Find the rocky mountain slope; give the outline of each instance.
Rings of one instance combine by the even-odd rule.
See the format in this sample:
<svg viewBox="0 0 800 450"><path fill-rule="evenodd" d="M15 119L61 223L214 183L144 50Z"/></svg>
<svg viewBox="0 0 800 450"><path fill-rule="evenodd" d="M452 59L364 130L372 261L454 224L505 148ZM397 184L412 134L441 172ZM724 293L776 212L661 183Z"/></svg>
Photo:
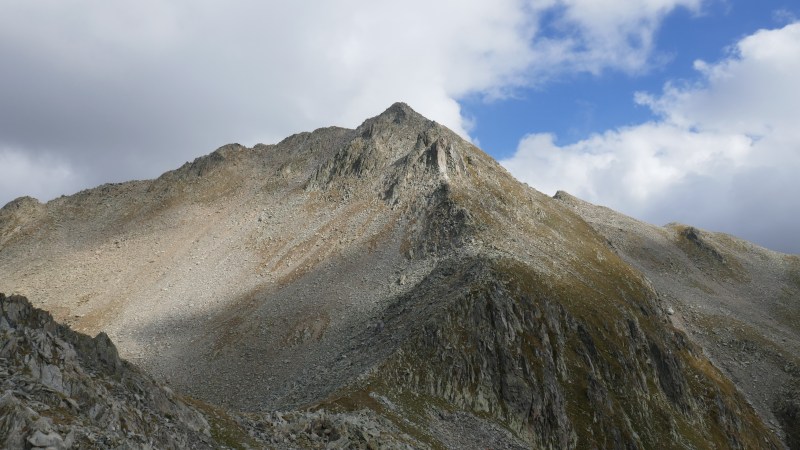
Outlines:
<svg viewBox="0 0 800 450"><path fill-rule="evenodd" d="M289 409L307 425L317 420L302 414L336 414L352 425L360 413L397 444L434 448L778 448L797 445L790 431L797 418L796 403L760 404L752 390L710 349L717 341L696 336L717 329L701 320L683 320L685 311L720 302L701 288L683 297L669 283L689 285L688 278L660 277L634 257L641 254L661 264L677 264L703 283L717 283L722 275L704 272L696 262L710 252L695 242L707 235L695 230L663 253L631 238L638 230L619 230L624 247L588 214L591 205L546 196L516 181L485 153L400 103L354 130L329 128L292 136L275 145L229 145L154 180L102 186L43 204L27 197L12 201L0 211L0 291L23 293L79 332L109 334L121 355L181 392L231 411L244 411L238 422L256 442L272 442L279 432L272 411ZM762 276L714 292L759 292L765 280L781 280L781 287L763 291L763 301L797 315L797 284L792 284L793 257L771 255L784 266L758 260L764 250L748 246L737 255ZM786 317L780 330L766 335L789 364L797 358L798 323ZM749 309L722 304L732 319L749 324ZM755 330L767 329L780 314L765 312ZM759 353L775 350L753 339Z"/></svg>
<svg viewBox="0 0 800 450"><path fill-rule="evenodd" d="M774 427L781 425L792 448L800 448L800 296L800 257L770 251L728 235L710 232L679 224L656 227L625 216L609 209L592 205L560 191L555 198L571 208L600 233L623 259L647 276L673 313L671 318L674 325L687 333L692 340L700 344L709 358L742 390L761 415Z"/></svg>

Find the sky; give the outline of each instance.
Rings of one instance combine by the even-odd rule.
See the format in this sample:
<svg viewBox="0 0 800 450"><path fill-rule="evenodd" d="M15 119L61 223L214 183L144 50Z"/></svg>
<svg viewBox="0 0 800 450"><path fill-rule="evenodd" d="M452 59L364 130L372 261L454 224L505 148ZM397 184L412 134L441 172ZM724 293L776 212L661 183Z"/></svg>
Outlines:
<svg viewBox="0 0 800 450"><path fill-rule="evenodd" d="M800 254L800 7L795 0L627 0L365 1L194 0L118 2L102 0L0 0L0 205L25 194L45 201L108 182L152 178L228 143L274 143L291 134L331 125L354 127L400 100L477 144L522 181L550 196L559 189L659 226L673 221L730 233L778 251Z"/></svg>

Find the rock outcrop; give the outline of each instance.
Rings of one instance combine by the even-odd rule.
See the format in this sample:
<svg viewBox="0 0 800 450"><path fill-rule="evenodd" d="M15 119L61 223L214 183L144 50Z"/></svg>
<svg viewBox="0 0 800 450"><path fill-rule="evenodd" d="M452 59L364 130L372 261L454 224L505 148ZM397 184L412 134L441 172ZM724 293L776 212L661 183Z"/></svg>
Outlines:
<svg viewBox="0 0 800 450"><path fill-rule="evenodd" d="M25 297L0 295L0 343L0 389L0 444L5 448L215 448L208 423L203 415L185 403L169 389L160 385L136 368L120 360L115 346L103 332L94 338L75 332L53 320L49 313L33 308Z"/></svg>

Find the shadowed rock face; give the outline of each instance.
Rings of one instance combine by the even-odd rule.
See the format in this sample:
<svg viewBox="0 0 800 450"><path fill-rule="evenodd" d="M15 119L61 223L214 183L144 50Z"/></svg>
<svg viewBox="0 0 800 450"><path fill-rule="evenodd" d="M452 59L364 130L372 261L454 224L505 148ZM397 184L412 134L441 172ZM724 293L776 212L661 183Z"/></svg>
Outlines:
<svg viewBox="0 0 800 450"><path fill-rule="evenodd" d="M422 429L430 428L431 412L424 404L447 405L442 409L468 412L504 425L525 446L540 448L581 448L585 445L606 448L702 447L713 441L725 448L745 448L780 447L762 424L756 433L748 426L761 422L735 389L680 332L664 326L663 317L653 313L657 298L644 285L632 286L622 293L632 301L627 305L609 301L617 310L612 313L588 309L586 301L560 286L554 286L516 261L500 259L489 262L480 259L440 265L410 296L401 299L387 312L385 331L391 332L407 310L418 311L421 325L394 354L385 360L370 377L350 387L361 394L389 399L381 408L412 420ZM349 392L333 404L360 397L358 393ZM434 297L440 303L434 308L425 301ZM650 310L645 316L639 306ZM601 300L604 293L592 300Z"/></svg>
<svg viewBox="0 0 800 450"><path fill-rule="evenodd" d="M103 186L49 202L21 201L0 210L0 274L0 289L37 294L38 304L81 331L109 334L122 355L170 382L177 390L230 409L249 411L235 420L251 438L289 448L340 442L438 448L653 448L658 447L779 448L783 446L730 381L668 315L662 286L630 258L581 210L522 185L482 151L401 103L352 130L329 128L292 136L273 146L226 146L155 180ZM686 252L733 277L741 275L730 257L700 230L685 229L680 238ZM335 423L337 433L356 440L323 440L316 431ZM791 403L780 407L783 422L796 419ZM272 410L295 410L287 423Z"/></svg>

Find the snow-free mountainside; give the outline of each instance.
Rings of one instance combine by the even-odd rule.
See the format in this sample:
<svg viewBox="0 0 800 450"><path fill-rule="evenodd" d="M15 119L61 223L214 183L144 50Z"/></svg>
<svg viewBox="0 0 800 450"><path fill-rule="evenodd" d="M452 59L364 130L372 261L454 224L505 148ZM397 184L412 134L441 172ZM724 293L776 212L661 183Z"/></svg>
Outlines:
<svg viewBox="0 0 800 450"><path fill-rule="evenodd" d="M559 192L553 199L517 181L486 153L399 102L354 130L333 127L294 135L275 145L227 145L157 179L105 185L45 203L24 196L0 209L0 287L3 316L0 320L0 442L11 448L49 443L66 448L230 447L256 448L800 448L800 257L772 252L732 237L680 225L652 226Z"/></svg>

